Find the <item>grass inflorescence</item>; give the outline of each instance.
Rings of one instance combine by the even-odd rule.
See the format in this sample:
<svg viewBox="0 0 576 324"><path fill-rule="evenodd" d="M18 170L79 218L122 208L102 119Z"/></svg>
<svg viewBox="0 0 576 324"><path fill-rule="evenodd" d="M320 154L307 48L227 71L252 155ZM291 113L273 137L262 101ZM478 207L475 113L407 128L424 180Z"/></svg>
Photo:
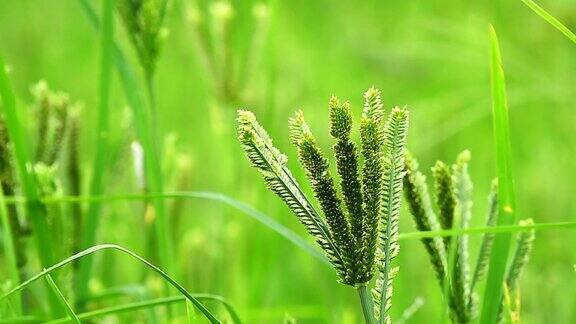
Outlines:
<svg viewBox="0 0 576 324"><path fill-rule="evenodd" d="M408 127L408 111L404 108L394 108L386 121L379 90L370 87L364 95L364 107L360 124L361 144L361 153L364 159L363 174L361 179L356 147L350 139L352 120L350 104L333 97L329 101L330 121L330 133L336 142L334 146L337 168L341 178L340 190L345 199L341 198L329 169L329 164L304 118L303 112L298 110L290 122L290 140L297 147L299 160L305 170L323 216L315 209L286 165L287 159L273 144L270 138L251 112L243 110L238 111L239 139L251 164L260 171L269 188L285 202L323 249L336 271L340 282L357 288L362 303L364 316L367 323L387 323L391 320L388 313L392 297L392 280L399 269L391 263L398 253L398 221L404 171L404 150ZM366 287L377 272L378 276L372 294L367 293Z"/></svg>

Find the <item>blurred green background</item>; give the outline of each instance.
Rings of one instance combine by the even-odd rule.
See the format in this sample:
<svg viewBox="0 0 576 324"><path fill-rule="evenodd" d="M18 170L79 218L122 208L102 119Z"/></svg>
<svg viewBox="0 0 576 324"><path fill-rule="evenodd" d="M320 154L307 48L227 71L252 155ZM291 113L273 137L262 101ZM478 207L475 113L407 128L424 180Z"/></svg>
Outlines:
<svg viewBox="0 0 576 324"><path fill-rule="evenodd" d="M360 116L363 92L373 84L382 90L385 107L408 105L411 112L409 145L427 175L435 160L452 161L464 148L472 151L471 171L474 187L473 226L483 226L490 181L495 175L489 80L488 24L493 22L499 34L509 94L510 118L519 216L541 222L574 221L576 170L573 158L576 153L576 46L517 1L356 1L230 1L234 11L230 31L230 74L240 79L244 89L235 96L222 96L205 64L190 15L209 22L211 3L202 2L196 12L190 13L190 1L173 1L166 19L167 32L157 70L158 125L165 150L165 191L194 190L221 192L253 206L305 237L305 231L281 201L266 189L258 173L249 166L235 138L235 110L240 107L252 109L288 158L296 177L305 180L288 139L287 118L297 109L302 108L323 149L329 150L327 102L332 93L351 101L356 119ZM218 293L229 299L248 323L279 323L288 315L303 323L353 323L361 321L356 292L335 282L336 273L264 226L230 207L204 200L169 201L180 280L189 291ZM0 0L0 51L9 66L22 115L29 116L30 86L43 78L52 88L68 92L74 101L82 101L81 149L83 184L87 189L94 146L98 96L99 54L98 38L76 1ZM521 280L523 323L576 323L576 237L571 230L538 231L533 256ZM420 241L403 240L399 257L400 271L394 285L393 318L397 318L419 296L426 302L409 322L427 323L439 321L442 307L441 294ZM112 165L105 178L107 194L140 192L134 174L130 142L137 140L118 77L114 71L112 110ZM110 202L104 206L97 242L114 242L145 255L149 242L144 234L144 207L139 202ZM119 255L104 252L96 257L94 286L145 285L152 288L158 283L141 266ZM538 2L574 30L576 26L576 3L571 0L543 0ZM119 20L114 35L136 67L136 56ZM405 209L401 216L402 233L415 230ZM126 321L147 318L144 313L125 317ZM472 236L473 256L481 237ZM27 118L27 128L34 129L33 118ZM100 9L100 1L91 2Z"/></svg>

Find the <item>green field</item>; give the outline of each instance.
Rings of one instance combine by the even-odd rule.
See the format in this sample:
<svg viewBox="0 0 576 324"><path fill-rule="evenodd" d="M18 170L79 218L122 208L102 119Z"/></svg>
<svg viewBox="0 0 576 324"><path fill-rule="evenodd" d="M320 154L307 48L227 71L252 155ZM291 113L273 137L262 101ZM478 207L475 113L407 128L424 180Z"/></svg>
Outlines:
<svg viewBox="0 0 576 324"><path fill-rule="evenodd" d="M97 323L206 323L208 319L194 306L204 305L217 319L231 324L238 321L214 296L225 299L243 323L362 323L364 319L356 291L336 281L339 277L295 215L265 184L258 172L251 167L238 140L237 109L250 109L288 160L287 165L315 206L320 211L291 139L288 120L301 108L341 192L330 133L329 102L332 95L350 103L354 123L351 140L359 144L365 91L373 86L380 89L386 118L396 105L410 111L407 145L428 180L429 191L434 194L432 167L438 159L452 165L463 150L472 152L468 168L473 186L470 224L472 228L485 227L492 180L501 175L499 201L514 207L516 220L531 218L536 223L532 254L518 281L520 323L576 323L576 162L576 72L576 4L573 0L538 0L538 4L558 20L547 21L526 5L530 0L486 1L336 1L168 0L165 8L163 0L21 0L0 2L0 68L7 72L0 74L0 176L3 192L0 210L0 323L47 321L66 318ZM398 268L389 314L393 323L449 323L448 307L404 199L399 216L400 252L393 262ZM4 299L3 295L21 282L80 251L99 244L116 244L142 257L165 272L164 277L128 255L106 246L57 270ZM479 310L470 323L493 323L485 296L501 296L498 266L476 288ZM505 108L495 93L504 89L494 54L498 43L490 32L491 24L498 35L509 118L500 125ZM511 259L504 231L498 235L491 265ZM472 271L485 228L468 234ZM142 308L90 318L90 312L142 302ZM168 276L198 299L198 305L186 301L181 292L166 284ZM138 18L128 3L149 5ZM499 226L517 224L512 218L497 222ZM501 195L509 187L516 195ZM559 20L567 29L557 30ZM153 299L162 305L147 305ZM517 323L504 316L503 322ZM445 251L454 257L459 251Z"/></svg>

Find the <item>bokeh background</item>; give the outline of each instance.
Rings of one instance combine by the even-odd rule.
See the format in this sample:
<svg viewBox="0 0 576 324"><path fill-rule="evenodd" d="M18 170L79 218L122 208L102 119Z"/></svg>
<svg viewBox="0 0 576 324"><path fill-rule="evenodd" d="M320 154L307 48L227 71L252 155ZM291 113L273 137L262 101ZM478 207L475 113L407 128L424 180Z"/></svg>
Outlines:
<svg viewBox="0 0 576 324"><path fill-rule="evenodd" d="M205 63L198 35L194 31L194 18L208 24L214 18L209 1L201 2L197 10L191 13L189 0L173 1L166 19L167 32L157 70L158 127L164 152L166 191L186 190L221 192L249 204L305 237L304 229L284 205L266 188L257 172L250 168L237 142L235 131L235 110L240 107L252 109L287 157L294 173L305 182L288 139L287 118L297 109L302 108L322 147L328 152L331 142L328 132L327 102L332 94L351 101L356 119L361 115L362 93L373 84L382 90L385 107L408 106L411 112L409 146L426 174L437 159L451 162L462 149L472 151L471 173L474 184L473 226L483 226L491 179L496 175L490 103L488 23L493 23L499 34L508 88L514 169L520 217L542 222L575 221L576 147L576 46L534 14L519 1L363 1L231 1L230 61L224 63L243 90L219 91ZM241 316L249 323L277 323L290 316L300 323L353 323L361 321L356 292L336 282L335 272L266 227L234 209L215 202L200 200L169 200L180 281L191 291L221 294L237 306ZM98 38L75 0L0 1L0 51L9 66L22 116L30 115L31 85L44 78L51 88L68 92L73 100L82 102L81 150L83 186L87 189L94 147L98 97L99 53ZM576 323L576 237L571 230L537 231L533 256L521 280L523 323ZM397 317L420 296L425 303L409 322L429 323L441 318L441 294L420 241L403 240L399 257L400 271L394 285L393 319ZM130 145L137 138L116 72L112 87L112 163L106 178L106 194L139 193ZM144 255L151 242L145 237L144 209L141 202L109 202L104 206L97 242L114 242ZM153 290L159 281L134 262L111 252L96 256L93 288L140 284ZM541 4L571 28L576 29L576 2L569 0L541 0ZM136 55L119 20L114 35L136 67ZM415 230L405 209L400 216L402 233ZM471 236L472 256L476 253L480 236ZM146 313L127 316L125 320L146 320ZM27 128L34 129L34 118L27 118Z"/></svg>

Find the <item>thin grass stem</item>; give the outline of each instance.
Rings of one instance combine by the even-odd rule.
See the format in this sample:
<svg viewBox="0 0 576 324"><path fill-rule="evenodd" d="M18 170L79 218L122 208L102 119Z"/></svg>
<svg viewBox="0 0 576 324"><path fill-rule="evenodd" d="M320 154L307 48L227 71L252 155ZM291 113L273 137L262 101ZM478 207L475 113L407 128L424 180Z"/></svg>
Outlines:
<svg viewBox="0 0 576 324"><path fill-rule="evenodd" d="M370 291L365 285L361 285L357 287L357 291L361 302L364 319L366 324L373 324L375 321L373 307L374 307L373 302Z"/></svg>
<svg viewBox="0 0 576 324"><path fill-rule="evenodd" d="M59 300L60 301L62 306L66 311L68 314L69 318L67 318L67 321L79 324L81 324L81 323L79 319L57 285L49 274L47 274L44 278L48 284L51 288L54 294Z"/></svg>
<svg viewBox="0 0 576 324"><path fill-rule="evenodd" d="M110 85L112 76L111 69L114 27L113 16L114 0L104 0L102 6L103 18L102 29L100 35L101 56L99 94L98 125L96 144L95 145L96 149L92 167L93 173L91 181L90 190L90 195L101 195L104 190L104 176L106 172L107 164L107 155L109 144L109 126L110 120L109 115ZM101 203L95 200L89 204L88 210L84 224L81 247L84 248L94 245L100 217ZM93 263L91 258L83 260L80 264L79 274L76 278L76 288L78 292L78 296L82 299L87 295L88 284Z"/></svg>

